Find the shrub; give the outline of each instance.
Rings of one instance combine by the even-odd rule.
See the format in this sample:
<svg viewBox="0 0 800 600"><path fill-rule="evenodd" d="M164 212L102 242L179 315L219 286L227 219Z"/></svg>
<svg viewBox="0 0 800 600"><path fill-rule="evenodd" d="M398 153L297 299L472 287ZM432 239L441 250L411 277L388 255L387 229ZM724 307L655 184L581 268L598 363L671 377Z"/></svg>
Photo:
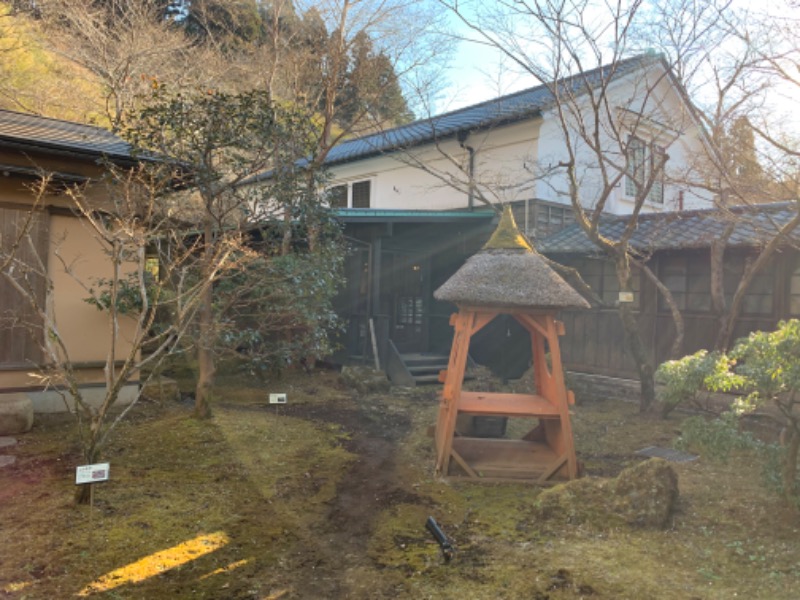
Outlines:
<svg viewBox="0 0 800 600"><path fill-rule="evenodd" d="M749 392L735 401L730 412L723 419L702 424L698 421L688 420L683 436L685 443L700 443L715 452L724 453L735 447L738 434L737 416L768 405L777 410L773 414L783 428L780 447L768 453L766 464L778 462L780 474L780 489L788 505L800 505L800 484L798 480L798 455L800 451L800 366L800 321L794 319L780 322L774 332L754 332L738 341L729 355L720 354L707 375L701 378L698 373L707 370L708 366L703 364L703 360L713 355L696 354L659 368L667 377L667 400L680 403L703 388L713 391L745 390Z"/></svg>
<svg viewBox="0 0 800 600"><path fill-rule="evenodd" d="M700 350L694 354L662 363L655 373L656 381L664 386L658 393L658 399L660 406L662 417L666 417L672 410L685 403L693 403L696 407L705 409L710 389L729 391L741 383L741 379L729 372L730 360L725 355L715 352L709 353L705 350Z"/></svg>

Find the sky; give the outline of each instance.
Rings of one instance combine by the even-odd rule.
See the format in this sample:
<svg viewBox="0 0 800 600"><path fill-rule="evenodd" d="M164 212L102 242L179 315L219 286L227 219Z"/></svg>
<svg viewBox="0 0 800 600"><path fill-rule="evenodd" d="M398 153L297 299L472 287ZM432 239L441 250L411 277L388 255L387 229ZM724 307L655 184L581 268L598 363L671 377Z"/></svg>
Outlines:
<svg viewBox="0 0 800 600"><path fill-rule="evenodd" d="M451 64L447 71L449 84L437 100L435 112L439 114L524 89L538 85L538 81L530 74L523 75L509 65L508 59L504 60L498 51L478 44L462 41L458 45ZM795 121L800 121L796 115L796 107L800 99L800 86L786 86L781 92L771 94L771 100L775 103L776 109ZM765 5L757 0L732 0L741 8L747 8L755 10L777 10L779 4L784 11L786 7L781 1ZM467 30L453 17L450 22L456 32L466 36ZM796 9L796 15L800 20L800 9ZM796 128L800 130L800 122Z"/></svg>

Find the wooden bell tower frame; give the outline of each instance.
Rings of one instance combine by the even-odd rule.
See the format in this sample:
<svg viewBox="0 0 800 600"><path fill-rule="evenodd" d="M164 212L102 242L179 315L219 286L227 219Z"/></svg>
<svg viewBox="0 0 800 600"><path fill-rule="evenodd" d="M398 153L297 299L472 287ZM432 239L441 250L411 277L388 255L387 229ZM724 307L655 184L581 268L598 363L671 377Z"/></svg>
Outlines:
<svg viewBox="0 0 800 600"><path fill-rule="evenodd" d="M448 369L439 375L444 384L435 433L437 475L450 476L460 468L469 479L529 481L540 484L576 478L578 471L568 405L574 404L574 396L565 386L558 339L564 332L563 323L556 320L554 311L545 309L495 308L459 306L459 312L451 316L450 323L455 329ZM535 394L476 392L462 390L470 341L475 334L500 314L509 314L527 330L531 339ZM520 439L492 439L461 436L456 427L458 414L519 418L525 417L538 419L538 424Z"/></svg>

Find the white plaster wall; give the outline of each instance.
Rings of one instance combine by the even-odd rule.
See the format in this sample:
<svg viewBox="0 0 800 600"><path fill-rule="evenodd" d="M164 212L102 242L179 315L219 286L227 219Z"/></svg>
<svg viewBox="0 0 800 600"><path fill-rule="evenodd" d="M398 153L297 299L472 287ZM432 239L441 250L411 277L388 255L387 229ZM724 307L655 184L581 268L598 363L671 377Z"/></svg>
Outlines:
<svg viewBox="0 0 800 600"><path fill-rule="evenodd" d="M600 145L604 150L605 165L609 179L625 169L624 144L631 133L649 142L653 141L665 148L668 156L663 203L646 201L642 212L654 212L678 210L681 205L685 209L712 207L710 195L687 182L698 174L692 174L692 166L703 149L698 127L662 71L658 69L648 73L648 80L641 80L641 74L630 75L608 88L612 119L600 120ZM553 202L569 203L569 185L565 170L557 165L568 160L566 138L554 110L545 114L539 142L539 166L541 178L537 179L536 197ZM576 175L579 185L582 203L587 208L595 207L604 187L597 156L577 130L571 131L571 142L576 160ZM634 208L634 200L626 196L623 176L607 200L603 210L615 214L629 214ZM592 131L594 112L585 99L574 104L574 114L580 114L585 130ZM631 116L636 114L643 115L644 120Z"/></svg>
<svg viewBox="0 0 800 600"><path fill-rule="evenodd" d="M371 209L441 210L465 208L469 205L469 152L455 140L448 140L437 146L429 144L406 151L367 159L331 168L331 185L368 179L372 181ZM525 122L471 135L463 144L474 149L475 182L483 194L493 202L507 202L531 197L533 193L532 176L524 167L535 164L538 132L542 120L534 119ZM475 206L481 205L476 195Z"/></svg>

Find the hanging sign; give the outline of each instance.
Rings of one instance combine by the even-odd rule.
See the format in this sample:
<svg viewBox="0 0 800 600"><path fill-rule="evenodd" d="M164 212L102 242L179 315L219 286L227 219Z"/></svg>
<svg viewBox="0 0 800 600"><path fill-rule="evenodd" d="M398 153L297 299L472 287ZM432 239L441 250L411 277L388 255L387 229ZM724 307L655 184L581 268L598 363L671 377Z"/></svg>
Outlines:
<svg viewBox="0 0 800 600"><path fill-rule="evenodd" d="M78 466L76 469L76 485L96 483L106 481L109 479L110 463L99 463L97 464Z"/></svg>
<svg viewBox="0 0 800 600"><path fill-rule="evenodd" d="M630 292L620 291L618 297L619 303L634 303L634 293Z"/></svg>

